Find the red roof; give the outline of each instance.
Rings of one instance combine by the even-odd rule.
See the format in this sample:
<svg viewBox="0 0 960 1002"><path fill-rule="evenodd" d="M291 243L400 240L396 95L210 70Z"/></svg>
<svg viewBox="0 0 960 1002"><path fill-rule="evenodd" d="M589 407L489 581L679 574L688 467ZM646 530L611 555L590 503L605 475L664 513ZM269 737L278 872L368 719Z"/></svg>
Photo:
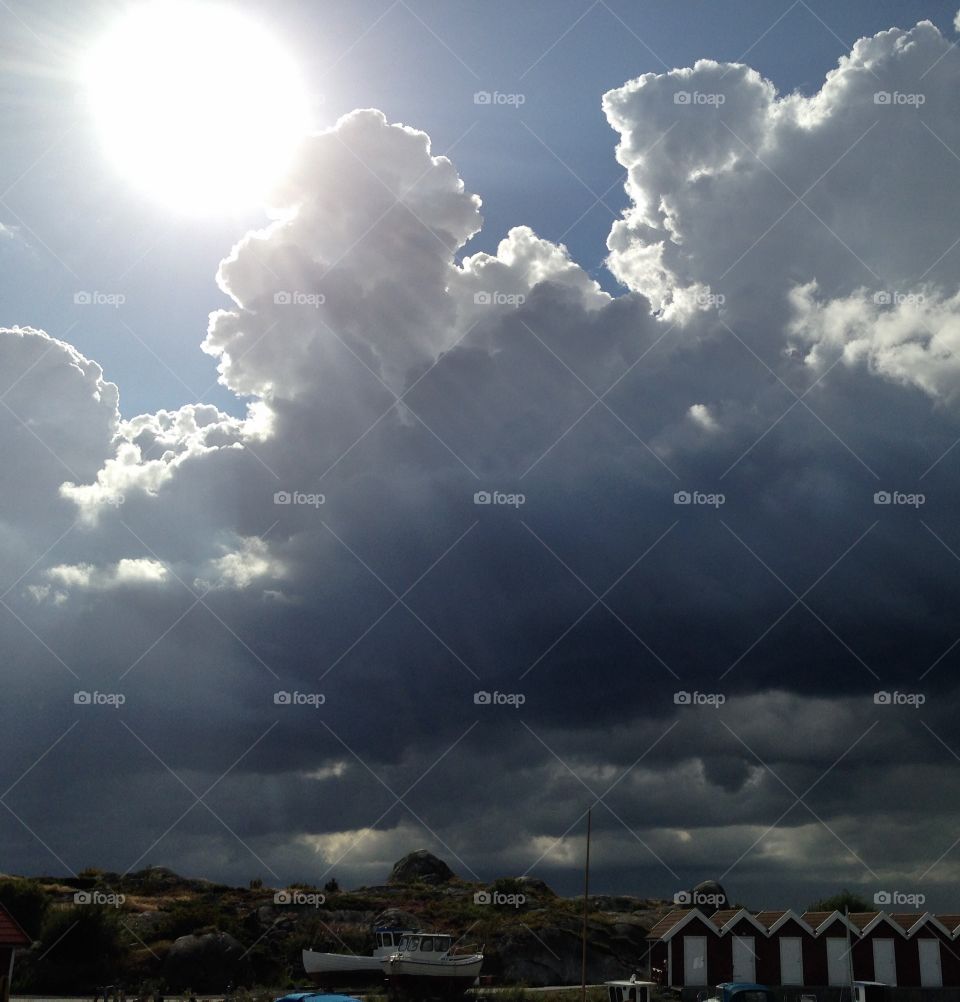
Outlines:
<svg viewBox="0 0 960 1002"><path fill-rule="evenodd" d="M821 926L832 916L835 916L830 926L831 927L838 922L843 923L844 919L844 915L838 911L833 912L829 911L808 911L802 914L803 920L815 930L818 934ZM856 925L852 915L847 915L848 919L852 925ZM872 916L877 913L855 913L860 915L867 914Z"/></svg>
<svg viewBox="0 0 960 1002"><path fill-rule="evenodd" d="M908 931L922 918L924 913L891 913L889 917L906 931Z"/></svg>
<svg viewBox="0 0 960 1002"><path fill-rule="evenodd" d="M0 947L29 947L32 941L4 906L0 903Z"/></svg>
<svg viewBox="0 0 960 1002"><path fill-rule="evenodd" d="M869 911L867 912L850 912L848 915L849 920L862 932L869 923L876 919L880 912L878 911ZM896 918L891 915L890 918Z"/></svg>
<svg viewBox="0 0 960 1002"><path fill-rule="evenodd" d="M677 924L685 919L689 915L689 910L674 910L659 920L649 932L647 937L659 939L664 938Z"/></svg>
<svg viewBox="0 0 960 1002"><path fill-rule="evenodd" d="M782 916L786 914L786 910L767 910L756 913L755 918L764 926L769 930L771 926L777 922Z"/></svg>

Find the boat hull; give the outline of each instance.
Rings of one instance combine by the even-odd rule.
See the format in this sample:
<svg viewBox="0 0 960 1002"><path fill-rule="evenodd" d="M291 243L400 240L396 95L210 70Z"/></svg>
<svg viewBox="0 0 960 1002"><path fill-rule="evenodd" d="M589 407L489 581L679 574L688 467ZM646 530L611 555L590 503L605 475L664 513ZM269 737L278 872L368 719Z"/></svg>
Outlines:
<svg viewBox="0 0 960 1002"><path fill-rule="evenodd" d="M336 985L366 985L382 983L384 979L383 959L376 957L371 957L324 953L304 949L302 953L303 964L306 975L311 982L322 987L330 987Z"/></svg>
<svg viewBox="0 0 960 1002"><path fill-rule="evenodd" d="M482 967L483 957L476 957L453 963L441 963L403 959L392 959L384 964L389 994L395 998L414 999L446 999L459 998L474 985Z"/></svg>

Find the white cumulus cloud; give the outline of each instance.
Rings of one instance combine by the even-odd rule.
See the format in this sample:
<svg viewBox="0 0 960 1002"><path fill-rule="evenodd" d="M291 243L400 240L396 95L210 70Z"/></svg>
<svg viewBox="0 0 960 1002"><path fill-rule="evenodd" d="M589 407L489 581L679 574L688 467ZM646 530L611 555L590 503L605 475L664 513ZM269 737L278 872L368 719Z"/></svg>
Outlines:
<svg viewBox="0 0 960 1002"><path fill-rule="evenodd" d="M954 602L942 590L955 568L928 533L871 532L878 485L909 485L960 436L955 408L960 332L960 211L955 204L959 59L933 24L861 38L813 95L783 94L750 67L711 61L631 80L603 97L632 204L608 235L609 267L626 291L606 294L563 246L519 225L502 236L495 254L462 254L481 224L480 200L422 132L360 109L311 139L277 199L272 223L237 240L216 275L233 306L212 314L202 348L216 358L222 383L248 406L240 419L203 403L128 417L100 366L66 343L31 328L0 330L1 560L9 569L0 628L15 705L42 706L45 733L65 732L77 684L139 686L145 739L180 767L216 781L226 804L270 803L270 810L231 819L251 846L298 877L339 860L357 879L376 879L403 851L432 842L408 816L378 824L351 750L397 791L417 785L418 810L472 868L490 860L519 873L540 853L563 875L577 854L556 840L582 808L584 788L511 717L474 701L477 690L525 691L524 720L588 782L606 786L651 746L650 759L617 785L618 810L660 854L702 869L720 845L734 860L781 810L782 790L714 719L673 701L675 692L729 688L725 720L798 789L807 789L875 717L876 677L931 665L955 639ZM855 796L869 832L914 795L950 845L943 753L898 717L869 740L817 788L824 818L847 817ZM124 830L94 833L78 851L122 854L157 837L151 758L121 752L89 742L70 767L112 777L109 791L65 775L57 809L65 825L123 802ZM199 872L250 865L204 831L174 831L164 849ZM764 851L794 868L801 889L811 853L843 855L823 830L793 829ZM278 712L277 691L324 692L323 710ZM872 768L894 753L932 778L925 788ZM949 526L958 497L944 477L938 523ZM608 859L636 850L636 839L617 830ZM30 736L28 715L11 723L11 741ZM691 503L693 495L725 499L723 512ZM790 617L784 611L812 581L817 588ZM939 729L948 702L931 703L929 720ZM518 498L517 507L482 503L492 495ZM449 791L471 790L470 812ZM770 875L751 858L755 887ZM787 731L823 739L783 743Z"/></svg>

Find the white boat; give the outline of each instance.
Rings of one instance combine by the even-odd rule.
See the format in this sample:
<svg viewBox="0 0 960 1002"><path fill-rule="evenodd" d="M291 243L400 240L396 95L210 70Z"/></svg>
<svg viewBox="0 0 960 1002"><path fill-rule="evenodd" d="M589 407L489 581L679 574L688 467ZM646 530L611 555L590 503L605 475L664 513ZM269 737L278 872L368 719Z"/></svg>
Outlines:
<svg viewBox="0 0 960 1002"><path fill-rule="evenodd" d="M382 981L384 976L383 961L395 953L403 937L408 934L408 930L390 929L376 929L375 934L376 945L371 956L326 953L304 949L301 954L305 972L311 981L326 986L336 984L356 984Z"/></svg>
<svg viewBox="0 0 960 1002"><path fill-rule="evenodd" d="M397 950L382 962L390 993L422 999L463 995L476 981L483 963L483 953L458 954L453 952L451 936L433 933L408 933L401 937Z"/></svg>

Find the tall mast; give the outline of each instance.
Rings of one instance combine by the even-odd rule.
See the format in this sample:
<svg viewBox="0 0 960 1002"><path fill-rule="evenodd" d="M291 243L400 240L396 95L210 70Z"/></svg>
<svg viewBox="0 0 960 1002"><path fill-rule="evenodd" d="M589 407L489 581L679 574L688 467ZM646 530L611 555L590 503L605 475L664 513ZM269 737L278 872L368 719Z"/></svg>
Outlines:
<svg viewBox="0 0 960 1002"><path fill-rule="evenodd" d="M583 911L582 944L581 985L581 1002L586 1002L586 991L587 977L586 973L587 955L587 928L589 881L591 826L591 809L587 811L587 834L584 888Z"/></svg>
<svg viewBox="0 0 960 1002"><path fill-rule="evenodd" d="M845 904L844 911L845 927L846 935L850 993L850 1000L853 1002L854 994L853 986L854 976L854 969L852 951L851 932L849 918L849 906Z"/></svg>

